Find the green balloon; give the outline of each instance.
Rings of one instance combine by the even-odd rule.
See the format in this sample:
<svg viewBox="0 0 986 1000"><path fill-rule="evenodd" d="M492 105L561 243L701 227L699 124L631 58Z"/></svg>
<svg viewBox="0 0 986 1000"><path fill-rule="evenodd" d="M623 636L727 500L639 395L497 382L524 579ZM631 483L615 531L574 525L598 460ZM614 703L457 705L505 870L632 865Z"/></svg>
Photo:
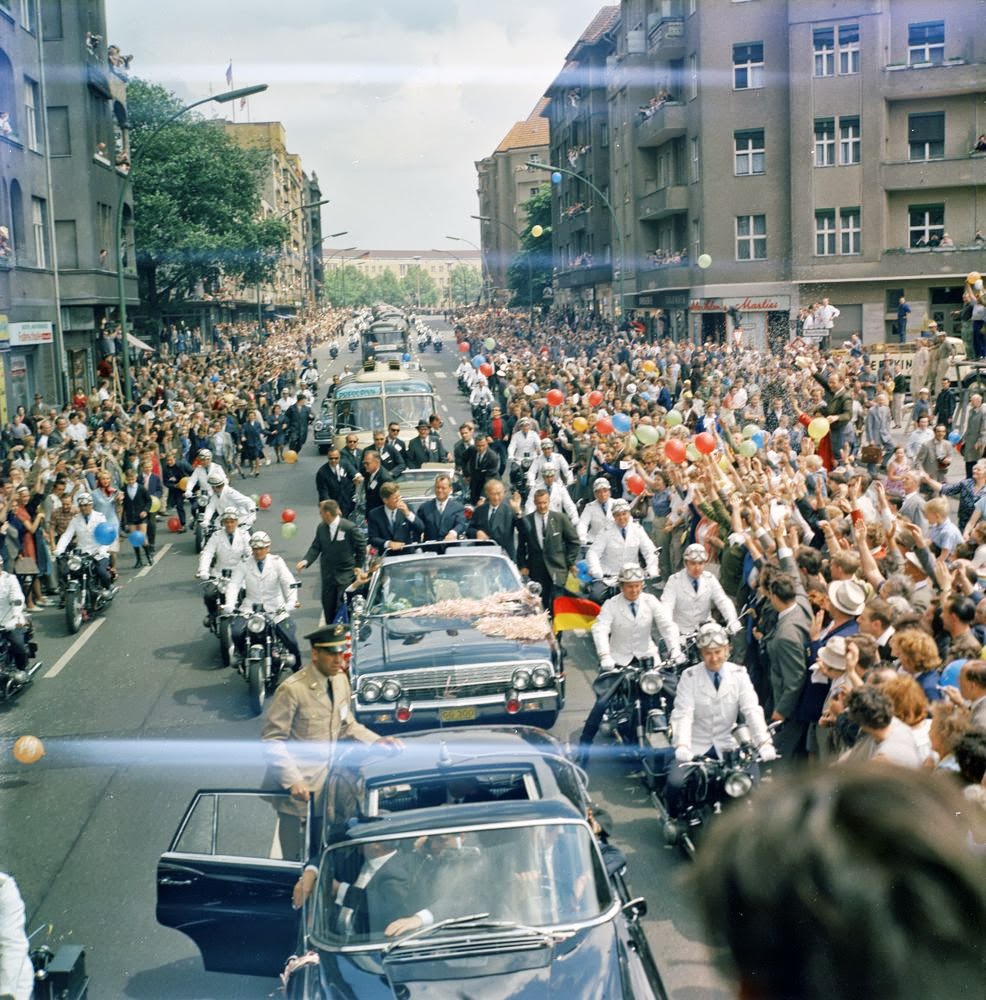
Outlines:
<svg viewBox="0 0 986 1000"><path fill-rule="evenodd" d="M739 445L738 450L741 455L749 458L754 456L757 451L757 445L751 440L744 440Z"/></svg>
<svg viewBox="0 0 986 1000"><path fill-rule="evenodd" d="M686 455L689 460L693 462L699 461L701 459L702 455L694 444L689 443L686 448Z"/></svg>
<svg viewBox="0 0 986 1000"><path fill-rule="evenodd" d="M297 525L292 522L282 524L281 532L283 537L286 539L290 539L297 533L298 529Z"/></svg>
<svg viewBox="0 0 986 1000"><path fill-rule="evenodd" d="M488 337L483 340L484 347L488 350L492 350L495 346L496 342L493 337Z"/></svg>
<svg viewBox="0 0 986 1000"><path fill-rule="evenodd" d="M672 409L666 414L664 419L666 424L670 427L673 427L679 425L683 422L683 416L679 411Z"/></svg>
<svg viewBox="0 0 986 1000"><path fill-rule="evenodd" d="M760 431L759 426L753 423L743 426L742 434L745 439L750 439L757 433Z"/></svg>
<svg viewBox="0 0 986 1000"><path fill-rule="evenodd" d="M255 495L251 495L251 499L253 503L255 506L259 505L259 495L253 494Z"/></svg>
<svg viewBox="0 0 986 1000"><path fill-rule="evenodd" d="M651 445L657 442L660 436L658 430L650 425L639 425L634 432L637 439L643 445Z"/></svg>

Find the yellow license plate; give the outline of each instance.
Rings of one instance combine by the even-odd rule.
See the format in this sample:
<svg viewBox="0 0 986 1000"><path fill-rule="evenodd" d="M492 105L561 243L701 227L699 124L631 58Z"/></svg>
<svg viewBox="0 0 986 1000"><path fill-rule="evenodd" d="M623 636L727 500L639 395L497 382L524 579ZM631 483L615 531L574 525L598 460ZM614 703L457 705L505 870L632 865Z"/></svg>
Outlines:
<svg viewBox="0 0 986 1000"><path fill-rule="evenodd" d="M477 711L475 706L465 706L455 708L441 709L439 714L441 722L455 722L470 721L476 719L477 715Z"/></svg>

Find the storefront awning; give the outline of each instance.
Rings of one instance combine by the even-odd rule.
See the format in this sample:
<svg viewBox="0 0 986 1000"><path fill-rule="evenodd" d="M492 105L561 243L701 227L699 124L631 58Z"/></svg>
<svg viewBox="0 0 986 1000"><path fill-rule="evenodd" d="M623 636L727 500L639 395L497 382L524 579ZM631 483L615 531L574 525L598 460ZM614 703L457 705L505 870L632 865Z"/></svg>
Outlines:
<svg viewBox="0 0 986 1000"><path fill-rule="evenodd" d="M155 349L132 334L128 332L127 336L128 342L131 346L143 351L152 353Z"/></svg>

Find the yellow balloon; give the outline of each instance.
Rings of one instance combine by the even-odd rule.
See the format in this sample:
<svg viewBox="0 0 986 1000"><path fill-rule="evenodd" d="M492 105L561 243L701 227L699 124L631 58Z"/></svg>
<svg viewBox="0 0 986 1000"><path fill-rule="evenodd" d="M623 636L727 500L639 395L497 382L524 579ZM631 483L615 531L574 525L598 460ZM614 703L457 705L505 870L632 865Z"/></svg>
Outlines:
<svg viewBox="0 0 986 1000"><path fill-rule="evenodd" d="M573 419L573 429L578 433L584 433L588 428L588 422L586 418L580 416Z"/></svg>
<svg viewBox="0 0 986 1000"><path fill-rule="evenodd" d="M979 272L971 271L967 276L966 280L967 284L972 285L981 279L981 275Z"/></svg>
<svg viewBox="0 0 986 1000"><path fill-rule="evenodd" d="M151 497L150 504L150 510L154 513L158 513L161 509L161 499L155 495Z"/></svg>
<svg viewBox="0 0 986 1000"><path fill-rule="evenodd" d="M286 449L283 454L284 461L289 464L295 463L298 459L298 455L296 451L290 449Z"/></svg>
<svg viewBox="0 0 986 1000"><path fill-rule="evenodd" d="M820 442L829 432L829 425L827 419L820 417L815 417L809 424L807 430L808 434L814 442Z"/></svg>
<svg viewBox="0 0 986 1000"><path fill-rule="evenodd" d="M651 359L646 359L643 363L643 369L648 372L653 372L657 367L655 362Z"/></svg>
<svg viewBox="0 0 986 1000"><path fill-rule="evenodd" d="M728 457L724 455L720 458L718 463L719 467L723 472L727 472L731 469L732 465Z"/></svg>
<svg viewBox="0 0 986 1000"><path fill-rule="evenodd" d="M43 742L36 736L26 735L18 738L13 747L13 755L18 762L25 764L32 764L44 757L45 751Z"/></svg>
<svg viewBox="0 0 986 1000"><path fill-rule="evenodd" d="M702 455L694 444L689 443L686 448L686 455L689 460L693 462L697 462L701 459Z"/></svg>
<svg viewBox="0 0 986 1000"><path fill-rule="evenodd" d="M177 485L179 490L183 492L187 489L188 481L188 477L184 477L180 479Z"/></svg>
<svg viewBox="0 0 986 1000"><path fill-rule="evenodd" d="M531 235L535 238L539 238L543 235L544 231L543 227L539 225L534 225L531 230Z"/></svg>

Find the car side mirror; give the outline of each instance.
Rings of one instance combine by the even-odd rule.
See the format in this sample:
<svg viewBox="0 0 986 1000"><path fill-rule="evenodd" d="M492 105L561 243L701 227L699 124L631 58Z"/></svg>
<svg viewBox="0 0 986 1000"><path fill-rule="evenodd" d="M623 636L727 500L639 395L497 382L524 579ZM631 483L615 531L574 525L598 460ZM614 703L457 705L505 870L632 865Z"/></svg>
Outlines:
<svg viewBox="0 0 986 1000"><path fill-rule="evenodd" d="M648 910L646 899L642 897L636 897L630 900L622 906L622 911L628 920L638 920L646 915Z"/></svg>

